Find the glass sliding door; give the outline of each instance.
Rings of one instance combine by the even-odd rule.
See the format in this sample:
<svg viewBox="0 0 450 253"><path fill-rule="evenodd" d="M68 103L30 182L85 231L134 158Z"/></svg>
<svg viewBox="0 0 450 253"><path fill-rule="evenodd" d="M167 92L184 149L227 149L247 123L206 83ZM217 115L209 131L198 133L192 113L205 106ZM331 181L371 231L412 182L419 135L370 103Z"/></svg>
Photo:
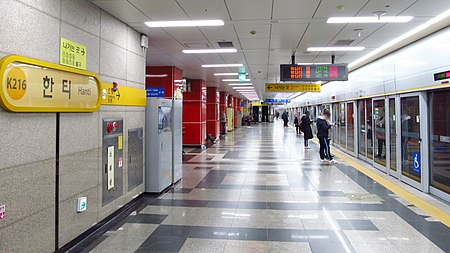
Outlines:
<svg viewBox="0 0 450 253"><path fill-rule="evenodd" d="M389 98L389 135L390 145L389 149L390 157L390 170L395 171L397 171L397 141L396 115L396 111L395 98Z"/></svg>
<svg viewBox="0 0 450 253"><path fill-rule="evenodd" d="M345 103L340 103L339 106L339 123L338 121L339 134L338 139L339 137L339 142L340 146L344 149L346 148L346 127L345 108Z"/></svg>
<svg viewBox="0 0 450 253"><path fill-rule="evenodd" d="M369 159L373 159L373 136L372 115L372 107L373 107L372 103L372 99L367 99L365 100L366 106L366 126L367 132L366 130L367 138L367 156Z"/></svg>
<svg viewBox="0 0 450 253"><path fill-rule="evenodd" d="M430 143L430 155L431 159L430 163L431 169L430 184L437 189L450 195L450 90L445 91L435 91L430 94L431 101L430 116L431 114L430 127L430 136L431 134Z"/></svg>
<svg viewBox="0 0 450 253"><path fill-rule="evenodd" d="M421 182L421 153L420 122L420 105L419 96L413 96L409 97L400 97L401 109L401 161L402 175L415 181Z"/></svg>
<svg viewBox="0 0 450 253"><path fill-rule="evenodd" d="M366 117L366 104L364 100L359 100L358 103L358 147L359 157L365 159L367 155L367 144Z"/></svg>
<svg viewBox="0 0 450 253"><path fill-rule="evenodd" d="M354 103L352 102L348 102L350 103L347 103L347 127L347 150L353 152L354 152L354 107Z"/></svg>
<svg viewBox="0 0 450 253"><path fill-rule="evenodd" d="M373 120L372 124L375 138L373 139L375 151L374 161L375 163L382 166L383 170L386 170L386 131L385 102L385 99L373 99Z"/></svg>
<svg viewBox="0 0 450 253"><path fill-rule="evenodd" d="M335 103L332 105L333 109L332 122L338 124L339 120L339 104L337 103ZM339 129L337 126L333 126L332 129L332 140L333 144L339 144L339 138L338 140L339 133Z"/></svg>

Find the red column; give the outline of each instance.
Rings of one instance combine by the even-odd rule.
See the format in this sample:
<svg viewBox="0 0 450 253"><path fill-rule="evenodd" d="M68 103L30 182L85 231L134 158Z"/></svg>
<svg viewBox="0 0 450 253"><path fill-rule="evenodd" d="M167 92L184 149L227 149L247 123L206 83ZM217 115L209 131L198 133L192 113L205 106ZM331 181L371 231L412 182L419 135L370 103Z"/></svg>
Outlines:
<svg viewBox="0 0 450 253"><path fill-rule="evenodd" d="M183 75L183 71L173 66L146 66L146 88L164 88L164 97L167 98L172 99L176 90L176 85L175 80L181 80Z"/></svg>
<svg viewBox="0 0 450 253"><path fill-rule="evenodd" d="M219 112L219 107L220 101L219 92L217 87L207 87L207 97L206 110L207 114L206 119L207 127L206 125L207 132L209 135L210 133L213 138L216 138L220 136Z"/></svg>
<svg viewBox="0 0 450 253"><path fill-rule="evenodd" d="M191 91L183 93L183 145L200 146L206 144L206 85L205 81L201 80L191 80Z"/></svg>
<svg viewBox="0 0 450 253"><path fill-rule="evenodd" d="M219 119L221 119L223 113L227 114L226 113L226 109L228 105L228 96L226 92L221 91L220 93L219 91L220 101L219 109L220 109ZM220 124L220 133L224 133L226 132L221 123Z"/></svg>

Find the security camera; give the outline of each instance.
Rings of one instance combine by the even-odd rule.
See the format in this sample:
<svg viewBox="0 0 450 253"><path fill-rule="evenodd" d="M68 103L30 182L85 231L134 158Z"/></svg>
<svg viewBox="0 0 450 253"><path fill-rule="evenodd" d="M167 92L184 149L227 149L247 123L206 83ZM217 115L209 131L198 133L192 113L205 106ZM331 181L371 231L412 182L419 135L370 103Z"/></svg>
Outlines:
<svg viewBox="0 0 450 253"><path fill-rule="evenodd" d="M256 31L255 30L251 30L250 33L251 35L255 35L256 33Z"/></svg>

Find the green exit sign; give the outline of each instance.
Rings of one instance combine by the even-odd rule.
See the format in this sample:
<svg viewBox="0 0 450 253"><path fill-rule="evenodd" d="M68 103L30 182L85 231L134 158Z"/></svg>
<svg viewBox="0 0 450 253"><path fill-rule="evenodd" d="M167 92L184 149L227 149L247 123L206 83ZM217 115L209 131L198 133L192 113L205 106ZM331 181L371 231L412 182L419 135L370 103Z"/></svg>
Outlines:
<svg viewBox="0 0 450 253"><path fill-rule="evenodd" d="M246 73L239 73L238 77L240 82L245 82L246 80Z"/></svg>

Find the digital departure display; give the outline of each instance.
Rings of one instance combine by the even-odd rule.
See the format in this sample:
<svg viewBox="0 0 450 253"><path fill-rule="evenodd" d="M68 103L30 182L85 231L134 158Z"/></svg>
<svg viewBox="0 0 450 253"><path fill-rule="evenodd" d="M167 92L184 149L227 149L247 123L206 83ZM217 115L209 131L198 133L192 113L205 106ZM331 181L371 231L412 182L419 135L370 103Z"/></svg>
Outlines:
<svg viewBox="0 0 450 253"><path fill-rule="evenodd" d="M314 65L280 65L280 80L283 81L348 81L348 71L347 64L316 64Z"/></svg>
<svg viewBox="0 0 450 253"><path fill-rule="evenodd" d="M434 80L437 81L443 80L446 79L450 79L450 71L444 71L446 72L435 73L434 76Z"/></svg>

